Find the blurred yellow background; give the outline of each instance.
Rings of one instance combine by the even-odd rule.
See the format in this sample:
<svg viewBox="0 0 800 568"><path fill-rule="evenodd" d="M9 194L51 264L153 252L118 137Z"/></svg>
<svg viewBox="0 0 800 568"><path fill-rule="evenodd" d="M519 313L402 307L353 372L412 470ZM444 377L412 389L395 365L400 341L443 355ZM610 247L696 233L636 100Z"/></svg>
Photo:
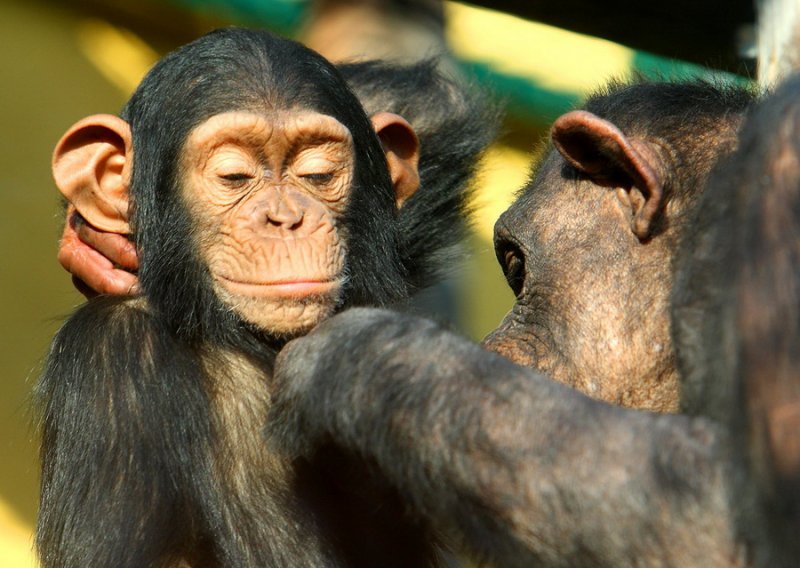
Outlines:
<svg viewBox="0 0 800 568"><path fill-rule="evenodd" d="M80 52L74 31L79 17L63 7L36 2L5 0L0 5L0 35L4 47L0 51L1 86L0 91L0 239L3 261L0 270L0 359L3 373L0 379L0 453L2 460L0 467L0 521L6 528L0 532L0 565L10 567L23 566L30 561L29 527L34 519L37 496L37 470L34 439L28 402L40 360L59 322L80 300L55 260L61 213L49 172L52 147L66 127L80 115L98 111L115 112L125 97L99 74Z"/></svg>

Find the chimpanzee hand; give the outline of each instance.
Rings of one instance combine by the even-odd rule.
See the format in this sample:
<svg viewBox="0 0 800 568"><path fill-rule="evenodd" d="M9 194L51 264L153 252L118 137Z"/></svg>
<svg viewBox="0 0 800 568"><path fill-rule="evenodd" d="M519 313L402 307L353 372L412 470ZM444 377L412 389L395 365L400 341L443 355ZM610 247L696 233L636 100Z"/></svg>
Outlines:
<svg viewBox="0 0 800 568"><path fill-rule="evenodd" d="M338 366L340 358L353 362L359 358L359 344L352 339L366 336L365 330L373 326L374 322L388 316L384 311L369 309L353 309L336 316L322 323L309 334L288 343L279 354L275 363L274 378L276 385L270 412L268 432L271 441L290 454L309 456L323 441L323 434L336 426L338 410L349 406L347 399L352 391L352 385L342 385L343 377L331 370Z"/></svg>
<svg viewBox="0 0 800 568"><path fill-rule="evenodd" d="M138 260L134 245L123 235L98 230L87 223L71 204L67 211L67 218L59 247L58 260L63 267L73 275L73 283L84 296L90 298L98 294L111 294L118 295L136 293L138 280L134 273L138 268Z"/></svg>
<svg viewBox="0 0 800 568"><path fill-rule="evenodd" d="M379 422L385 430L394 425L375 419L382 414L381 408L389 403L394 388L414 380L416 359L407 360L406 354L412 343L423 340L427 333L436 333L440 328L430 320L379 309L357 308L346 311L324 322L308 335L291 341L278 355L274 375L276 385L269 420L268 435L272 442L290 454L309 455L320 445L332 437L337 445L357 452L365 437L387 436L391 433L372 427ZM401 411L400 405L392 401L393 410ZM425 389L414 389L421 394Z"/></svg>

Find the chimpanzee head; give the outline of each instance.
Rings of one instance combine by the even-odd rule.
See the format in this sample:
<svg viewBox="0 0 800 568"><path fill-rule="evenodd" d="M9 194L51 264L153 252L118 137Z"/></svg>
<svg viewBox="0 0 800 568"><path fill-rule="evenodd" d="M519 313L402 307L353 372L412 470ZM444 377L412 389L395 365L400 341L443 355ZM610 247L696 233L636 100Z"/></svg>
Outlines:
<svg viewBox="0 0 800 568"><path fill-rule="evenodd" d="M677 84L641 82L629 85L612 85L608 90L591 97L583 110L567 113L552 125L553 149L545 156L516 201L496 224L495 241L498 258L517 298L514 307L497 330L486 341L487 345L519 362L536 368L591 395L619 404L661 410L677 410L679 388L670 338L668 309L672 275L671 263L686 213L701 190L718 155L733 148L740 116L753 97L748 90L700 83Z"/></svg>
<svg viewBox="0 0 800 568"><path fill-rule="evenodd" d="M221 341L242 328L258 329L274 337L289 337L304 332L341 305L363 302L384 303L404 296L403 264L397 252L396 209L418 189L418 141L408 122L395 114L377 113L370 120L336 69L322 57L299 44L261 31L223 28L167 55L147 74L119 117L100 115L79 121L62 139L55 151L54 170L58 185L91 224L110 231L132 233L140 253L140 283L153 309L186 338ZM130 227L126 226L128 189L132 206Z"/></svg>

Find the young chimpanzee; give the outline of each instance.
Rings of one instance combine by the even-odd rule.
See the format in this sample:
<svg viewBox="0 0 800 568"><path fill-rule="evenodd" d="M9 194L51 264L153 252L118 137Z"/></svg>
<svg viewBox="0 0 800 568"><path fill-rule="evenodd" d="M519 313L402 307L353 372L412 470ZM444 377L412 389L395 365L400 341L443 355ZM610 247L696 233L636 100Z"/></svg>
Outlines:
<svg viewBox="0 0 800 568"><path fill-rule="evenodd" d="M644 84L617 87L588 101L587 109L562 116L552 128L555 146L521 196L497 224L498 250L518 302L489 342L525 368L486 351L424 319L378 310L351 310L332 319L283 349L276 364L277 391L270 424L283 426L275 435L284 448L303 454L328 439L374 463L427 520L462 542L465 548L499 566L741 565L773 544L758 526L751 534L742 520L754 501L738 484L742 472L735 448L743 437L712 416L660 415L612 406L556 383L538 370L540 365L563 381L595 394L583 381L595 379L602 390L621 385L638 398L607 399L641 405L661 379L677 382L650 399L672 401L664 407L675 408L680 387L673 365L669 327L671 259L688 227L708 227L691 214L710 215L706 201L698 202L715 160L735 148L737 130L753 100L753 92L704 84ZM704 365L704 383L724 389L731 381L715 372L730 363L733 350L712 351L717 365ZM743 180L724 170L711 175L715 198ZM739 264L718 264L718 281L730 287ZM737 244L721 241L704 250L710 255ZM699 338L695 330L678 341L679 346ZM630 378L650 379L649 373L657 373L647 385L636 385ZM694 263L693 236L684 253Z"/></svg>
<svg viewBox="0 0 800 568"><path fill-rule="evenodd" d="M42 488L37 543L43 566L254 566L419 565L435 561L425 526L408 520L399 501L364 483L364 467L353 469L334 452L298 462L267 448L262 435L272 392L271 368L280 345L347 305L394 303L432 281L444 254L463 233L465 189L477 156L492 136L494 117L468 91L435 75L432 63L403 70L380 64L349 65L344 71L374 107L416 104L419 139L405 118L386 112L372 112L371 121L335 66L299 44L261 32L230 29L216 31L166 56L149 72L119 117L92 116L71 127L53 154L55 181L87 222L106 231L131 234L139 256L140 297L96 297L72 315L55 337L37 393L42 415Z"/></svg>

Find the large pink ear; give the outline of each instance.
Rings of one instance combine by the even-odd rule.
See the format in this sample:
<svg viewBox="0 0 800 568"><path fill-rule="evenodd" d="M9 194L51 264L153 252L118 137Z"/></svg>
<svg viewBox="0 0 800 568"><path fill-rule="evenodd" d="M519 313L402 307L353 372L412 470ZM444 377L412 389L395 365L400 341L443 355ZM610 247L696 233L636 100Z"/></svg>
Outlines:
<svg viewBox="0 0 800 568"><path fill-rule="evenodd" d="M132 141L130 128L127 122L115 116L102 114L87 117L72 126L59 141L54 151L52 163L53 174L57 187L89 224L103 231L124 234L130 234L128 214L128 192L132 163Z"/></svg>
<svg viewBox="0 0 800 568"><path fill-rule="evenodd" d="M662 205L665 168L657 152L645 142L628 137L612 123L586 111L572 111L557 119L551 128L551 136L555 146L567 162L598 184L622 187L626 189L632 212L632 230L640 240L649 236Z"/></svg>
<svg viewBox="0 0 800 568"><path fill-rule="evenodd" d="M420 185L420 179L418 170L419 154L419 140L412 126L402 117L392 113L383 112L375 114L371 118L372 124L381 142L385 154L390 175L395 189L396 201L398 208L417 191Z"/></svg>

